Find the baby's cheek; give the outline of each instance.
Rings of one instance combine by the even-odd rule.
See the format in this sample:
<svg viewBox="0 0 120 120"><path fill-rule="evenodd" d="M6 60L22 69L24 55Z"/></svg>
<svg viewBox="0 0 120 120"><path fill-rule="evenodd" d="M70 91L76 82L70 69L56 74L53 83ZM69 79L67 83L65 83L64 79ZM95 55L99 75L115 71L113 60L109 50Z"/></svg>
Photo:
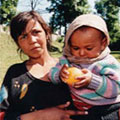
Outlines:
<svg viewBox="0 0 120 120"><path fill-rule="evenodd" d="M95 58L99 56L101 54L98 52L94 52L91 54L91 58Z"/></svg>

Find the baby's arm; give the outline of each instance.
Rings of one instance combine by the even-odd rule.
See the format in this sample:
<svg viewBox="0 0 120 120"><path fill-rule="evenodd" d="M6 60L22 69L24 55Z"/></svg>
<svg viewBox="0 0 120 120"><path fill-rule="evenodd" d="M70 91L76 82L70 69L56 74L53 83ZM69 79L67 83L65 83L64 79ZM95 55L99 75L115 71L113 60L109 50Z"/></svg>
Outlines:
<svg viewBox="0 0 120 120"><path fill-rule="evenodd" d="M51 69L49 73L49 78L52 83L56 84L61 83L61 81L59 75L61 67L62 67L60 63L57 63L56 66Z"/></svg>
<svg viewBox="0 0 120 120"><path fill-rule="evenodd" d="M88 88L93 89L97 95L101 96L108 99L111 98L115 98L119 95L117 94L120 94L120 64L114 61L109 59L109 61L107 60L100 62L97 64L95 66L92 70L92 79L89 85L88 84Z"/></svg>
<svg viewBox="0 0 120 120"><path fill-rule="evenodd" d="M81 87L84 89L76 89L78 94L78 91L80 91L80 94L84 96L85 95L81 93L84 93L85 91L89 91L88 97L86 92L85 97L87 97L87 99L92 99L91 96L95 96L93 97L93 101L94 99L99 100L97 99L103 100L101 99L108 100L110 103L113 100L117 99L117 96L120 95L120 64L118 64L114 62L111 63L110 59L109 61L107 60L108 61L104 61L102 65L102 62L97 63L92 69L90 73L89 71L87 75L86 73L85 76L81 76L77 77L77 79L81 79L81 81L74 84L75 89L76 88L81 88ZM86 77L86 80L85 78L88 74L88 77ZM89 78L92 78L91 81ZM83 77L83 81L82 79ZM104 102L105 104L105 101Z"/></svg>
<svg viewBox="0 0 120 120"><path fill-rule="evenodd" d="M67 66L69 64L66 58L62 57L59 61L60 62L56 64L56 66L51 69L49 73L49 78L52 83L56 84L61 83L61 78L62 80L65 76L64 73L65 75L65 71L62 73L61 74L61 70L64 70L65 70ZM64 64L67 64L65 65L66 67L63 69Z"/></svg>

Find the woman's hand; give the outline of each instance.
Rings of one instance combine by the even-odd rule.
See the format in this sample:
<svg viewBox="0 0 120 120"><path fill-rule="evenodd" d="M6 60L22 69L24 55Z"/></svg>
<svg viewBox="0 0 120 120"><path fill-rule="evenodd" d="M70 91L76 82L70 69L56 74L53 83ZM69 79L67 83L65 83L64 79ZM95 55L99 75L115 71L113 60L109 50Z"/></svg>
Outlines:
<svg viewBox="0 0 120 120"><path fill-rule="evenodd" d="M92 74L90 70L86 69L83 69L81 70L84 74L75 78L79 80L79 82L74 83L73 87L78 88L85 87L89 85L92 79Z"/></svg>
<svg viewBox="0 0 120 120"><path fill-rule="evenodd" d="M75 115L86 115L87 113L88 112L81 111L67 110L66 109L70 104L70 102L65 103L67 104L60 105L56 107L48 108L43 110L39 110L35 112L30 113L23 115L21 115L21 120L72 120L70 117L70 116Z"/></svg>

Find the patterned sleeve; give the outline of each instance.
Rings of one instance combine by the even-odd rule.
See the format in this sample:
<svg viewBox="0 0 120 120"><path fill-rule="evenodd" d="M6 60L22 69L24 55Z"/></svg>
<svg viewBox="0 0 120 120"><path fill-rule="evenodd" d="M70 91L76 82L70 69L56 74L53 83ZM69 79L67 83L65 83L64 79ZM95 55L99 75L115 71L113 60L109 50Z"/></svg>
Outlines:
<svg viewBox="0 0 120 120"><path fill-rule="evenodd" d="M5 98L6 100L8 96L6 88L3 86L1 86L0 93L0 120L4 120L5 110L4 112L5 106L3 105L2 104L5 100Z"/></svg>
<svg viewBox="0 0 120 120"><path fill-rule="evenodd" d="M6 112L9 106L8 97L8 91L9 87L7 86L6 82L7 84L7 77L9 77L9 74L6 74L5 78L1 86L0 91L0 113L3 120L4 118L2 117L4 117ZM9 85L9 80L8 83ZM4 116L3 115L4 112ZM6 87L5 85L6 84Z"/></svg>
<svg viewBox="0 0 120 120"><path fill-rule="evenodd" d="M10 105L14 104L13 99L11 96L11 74L12 74L10 69L9 69L5 76L5 78L1 86L0 91L0 117L1 119L0 120L17 120L17 118L19 115L20 114L14 111L10 110Z"/></svg>
<svg viewBox="0 0 120 120"><path fill-rule="evenodd" d="M0 120L4 120L4 118L5 112L0 112Z"/></svg>
<svg viewBox="0 0 120 120"><path fill-rule="evenodd" d="M59 78L59 73L61 69L64 64L68 64L68 66L70 66L68 60L64 57L62 57L59 59L59 63L55 64L57 65L51 69L49 73L49 78L52 83L57 84L61 83L60 76Z"/></svg>
<svg viewBox="0 0 120 120"><path fill-rule="evenodd" d="M110 58L109 60L105 60L97 63L93 68L92 70L93 74L93 78L89 86L87 87L94 89L97 95L100 96L107 98L114 98L118 96L119 93L120 95L120 63L115 60L114 58Z"/></svg>

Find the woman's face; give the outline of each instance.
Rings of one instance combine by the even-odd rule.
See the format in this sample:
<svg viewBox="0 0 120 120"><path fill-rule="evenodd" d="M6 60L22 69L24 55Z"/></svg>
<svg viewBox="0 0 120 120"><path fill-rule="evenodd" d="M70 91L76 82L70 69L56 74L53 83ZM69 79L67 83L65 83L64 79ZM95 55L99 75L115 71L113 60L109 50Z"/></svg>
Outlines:
<svg viewBox="0 0 120 120"><path fill-rule="evenodd" d="M46 34L44 30L40 24L39 22L35 21L33 19L29 21L24 32L18 37L18 43L23 52L31 58L39 58L43 53L44 55L44 51L47 50L46 39L47 38Z"/></svg>

